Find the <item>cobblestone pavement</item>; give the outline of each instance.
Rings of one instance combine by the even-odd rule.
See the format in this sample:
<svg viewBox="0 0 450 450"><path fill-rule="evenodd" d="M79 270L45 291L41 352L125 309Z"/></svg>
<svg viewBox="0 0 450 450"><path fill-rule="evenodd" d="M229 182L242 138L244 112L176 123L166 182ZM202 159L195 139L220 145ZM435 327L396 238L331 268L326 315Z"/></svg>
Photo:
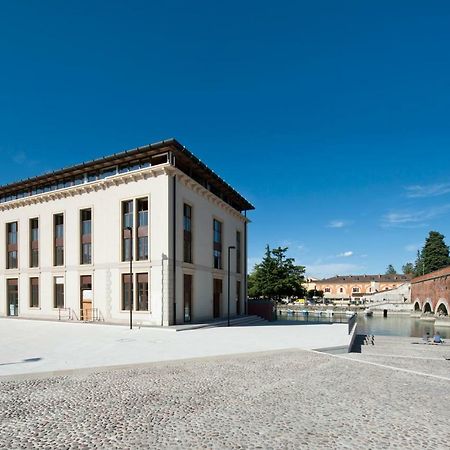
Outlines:
<svg viewBox="0 0 450 450"><path fill-rule="evenodd" d="M237 448L380 449L384 448L441 449L448 448L450 437L449 381L363 364L359 360L299 350L159 363L136 369L132 368L50 378L0 382L0 448L24 448Z"/></svg>

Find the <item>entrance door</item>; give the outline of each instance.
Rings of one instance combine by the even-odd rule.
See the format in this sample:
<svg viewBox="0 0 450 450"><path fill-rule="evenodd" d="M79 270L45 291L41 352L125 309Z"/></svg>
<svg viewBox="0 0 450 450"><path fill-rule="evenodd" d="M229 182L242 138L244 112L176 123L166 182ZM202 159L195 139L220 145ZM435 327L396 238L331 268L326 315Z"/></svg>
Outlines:
<svg viewBox="0 0 450 450"><path fill-rule="evenodd" d="M92 321L92 302L93 298L92 285L92 276L81 276L80 281L80 319L86 321Z"/></svg>
<svg viewBox="0 0 450 450"><path fill-rule="evenodd" d="M241 314L241 283L242 282L238 281L236 283L236 314L239 315Z"/></svg>
<svg viewBox="0 0 450 450"><path fill-rule="evenodd" d="M18 279L7 279L7 316L18 316Z"/></svg>
<svg viewBox="0 0 450 450"><path fill-rule="evenodd" d="M185 273L184 278L184 323L188 323L192 321L192 275L186 275Z"/></svg>
<svg viewBox="0 0 450 450"><path fill-rule="evenodd" d="M219 318L220 316L222 292L222 280L220 279L214 279L213 282L213 318Z"/></svg>

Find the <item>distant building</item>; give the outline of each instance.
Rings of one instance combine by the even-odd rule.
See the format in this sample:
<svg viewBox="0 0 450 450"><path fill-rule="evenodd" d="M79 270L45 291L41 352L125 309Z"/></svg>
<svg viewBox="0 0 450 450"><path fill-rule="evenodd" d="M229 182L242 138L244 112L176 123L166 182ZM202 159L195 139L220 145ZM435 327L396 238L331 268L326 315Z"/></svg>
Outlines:
<svg viewBox="0 0 450 450"><path fill-rule="evenodd" d="M230 271L230 314L235 315L246 313L247 210L254 209L251 204L176 140L171 139L120 153L0 187L0 316L20 316L24 318L46 319L103 320L107 322L128 323L130 305L136 321L148 325L168 325L226 317L228 312L228 266ZM134 268L130 277L130 259Z"/></svg>
<svg viewBox="0 0 450 450"><path fill-rule="evenodd" d="M318 280L317 278L311 277L306 277L305 280L304 284L303 282L303 287L304 287L306 291L308 291L316 289L316 284Z"/></svg>
<svg viewBox="0 0 450 450"><path fill-rule="evenodd" d="M413 305L414 311L426 313L434 313L447 316L449 311L450 295L450 266L413 279L411 280L411 298Z"/></svg>
<svg viewBox="0 0 450 450"><path fill-rule="evenodd" d="M330 278L316 281L316 290L320 290L324 292L324 298L332 300L348 300L360 298L367 294L371 294L382 291L388 291L394 289L411 280L411 275L395 274L393 275L353 275L337 276Z"/></svg>

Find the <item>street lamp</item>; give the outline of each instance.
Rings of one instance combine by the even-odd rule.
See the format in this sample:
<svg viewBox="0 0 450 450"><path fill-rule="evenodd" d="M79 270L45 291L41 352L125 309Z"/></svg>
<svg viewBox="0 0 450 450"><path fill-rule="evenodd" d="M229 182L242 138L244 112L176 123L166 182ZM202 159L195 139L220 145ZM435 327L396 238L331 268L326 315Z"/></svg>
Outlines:
<svg viewBox="0 0 450 450"><path fill-rule="evenodd" d="M130 330L132 330L132 320L133 298L133 273L132 269L133 255L133 228L131 227L126 227L126 228L130 233L130 246L129 250L130 250L129 254L130 262L130 299L129 303L130 319Z"/></svg>
<svg viewBox="0 0 450 450"><path fill-rule="evenodd" d="M228 267L227 286L227 290L228 308L228 312L227 316L228 328L230 325L230 254L232 249L236 249L236 247L234 246L228 246Z"/></svg>

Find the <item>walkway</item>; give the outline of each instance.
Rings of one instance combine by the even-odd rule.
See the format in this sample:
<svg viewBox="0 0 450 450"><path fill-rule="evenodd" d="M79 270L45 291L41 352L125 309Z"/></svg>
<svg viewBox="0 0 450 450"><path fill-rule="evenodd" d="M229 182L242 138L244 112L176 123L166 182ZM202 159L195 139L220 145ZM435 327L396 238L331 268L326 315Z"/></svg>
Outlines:
<svg viewBox="0 0 450 450"><path fill-rule="evenodd" d="M126 326L103 325L60 322L50 322L14 319L0 319L0 376L9 376L66 370L137 364L174 360L297 348L310 349L341 346L349 346L348 324L298 325L267 325L224 328L209 328L177 332L165 329L145 328L129 330Z"/></svg>

